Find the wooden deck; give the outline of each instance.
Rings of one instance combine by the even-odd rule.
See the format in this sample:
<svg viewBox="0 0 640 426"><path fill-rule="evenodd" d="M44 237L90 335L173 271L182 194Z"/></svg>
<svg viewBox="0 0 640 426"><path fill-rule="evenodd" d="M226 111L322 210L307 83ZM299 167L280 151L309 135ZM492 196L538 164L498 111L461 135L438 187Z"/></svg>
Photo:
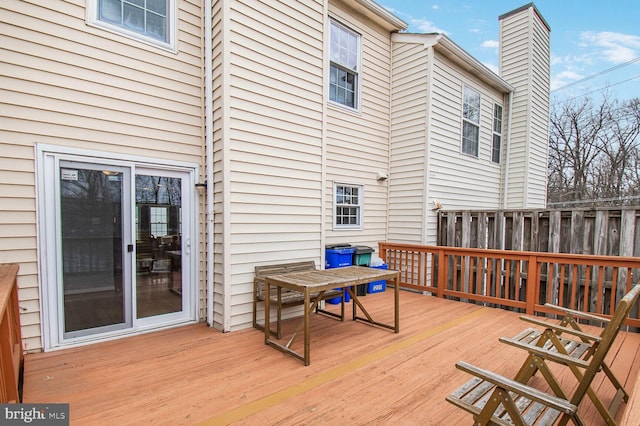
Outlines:
<svg viewBox="0 0 640 426"><path fill-rule="evenodd" d="M302 362L265 345L263 333L253 329L224 334L201 324L183 327L77 348L40 354L27 354L25 360L24 403L69 402L71 425L135 424L173 425L210 424L268 425L355 424L435 425L472 424L471 415L444 401L445 397L470 377L453 366L460 359L511 377L526 355L497 341L500 336L512 336L526 327L516 313L402 291L400 297L400 334L349 320L343 323L322 315L312 316L311 366L305 367ZM621 333L611 354L611 367L632 392L640 367L640 334ZM364 301L371 314L384 321L393 319L393 291L367 295ZM580 406L584 416L593 426L603 424L587 400ZM597 391L604 396L612 390L605 385ZM287 321L284 328L293 326Z"/></svg>

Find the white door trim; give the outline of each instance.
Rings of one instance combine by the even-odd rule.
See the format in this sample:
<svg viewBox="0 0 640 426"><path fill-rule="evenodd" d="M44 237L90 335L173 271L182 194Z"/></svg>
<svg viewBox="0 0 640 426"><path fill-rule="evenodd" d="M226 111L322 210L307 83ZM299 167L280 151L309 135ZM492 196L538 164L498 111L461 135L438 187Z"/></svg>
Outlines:
<svg viewBox="0 0 640 426"><path fill-rule="evenodd" d="M97 341L108 340L124 335L134 334L160 328L164 328L184 323L192 323L198 321L199 289L198 272L196 268L198 264L198 200L195 184L198 174L198 164L192 163L113 153L36 143L36 197L39 281L41 318L40 322L44 351L81 345ZM190 284L183 288L183 311L178 315L168 314L156 321L146 319L134 320L131 328L73 339L64 339L62 335L61 319L62 315L59 304L60 295L56 293L57 285L61 279L61 270L58 266L56 253L60 253L59 240L55 236L60 230L56 214L51 214L51 206L56 206L60 195L58 186L51 177L56 175L61 160L131 168L131 184L133 192L136 168L172 174L178 172L186 178L183 184L183 215L186 219L182 229L189 251L183 260L186 272L183 281ZM133 267L127 267L127 274L133 274ZM136 213L131 208L131 217Z"/></svg>

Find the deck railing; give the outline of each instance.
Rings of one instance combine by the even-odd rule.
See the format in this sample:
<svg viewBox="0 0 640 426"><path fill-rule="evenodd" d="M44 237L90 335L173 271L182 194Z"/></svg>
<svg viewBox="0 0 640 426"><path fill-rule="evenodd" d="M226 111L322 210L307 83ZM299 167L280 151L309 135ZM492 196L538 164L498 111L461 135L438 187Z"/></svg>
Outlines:
<svg viewBox="0 0 640 426"><path fill-rule="evenodd" d="M21 334L19 313L17 281L18 265L14 264L0 264L0 403L20 402L19 386L20 376L23 360L23 352L21 340Z"/></svg>
<svg viewBox="0 0 640 426"><path fill-rule="evenodd" d="M405 244L381 242L379 246L380 256L391 269L400 271L400 287L431 293L436 296L516 310L531 315L547 314L551 312L544 304L550 303L581 311L610 317L617 302L635 284L640 282L640 258L634 257L604 256L498 250ZM636 306L628 321L628 325L640 328L640 320Z"/></svg>

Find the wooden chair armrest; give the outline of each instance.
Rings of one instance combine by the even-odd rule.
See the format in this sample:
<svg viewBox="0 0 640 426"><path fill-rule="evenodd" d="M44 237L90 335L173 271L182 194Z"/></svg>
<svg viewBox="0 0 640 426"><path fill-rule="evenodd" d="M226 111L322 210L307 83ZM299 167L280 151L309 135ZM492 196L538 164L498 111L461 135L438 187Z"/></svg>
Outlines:
<svg viewBox="0 0 640 426"><path fill-rule="evenodd" d="M601 316L579 311L548 303L547 302L544 306L571 316L576 317L587 320L600 322L607 325L610 321L610 319Z"/></svg>
<svg viewBox="0 0 640 426"><path fill-rule="evenodd" d="M534 354L546 359L569 366L575 366L587 369L590 364L582 359L576 358L553 351L534 345L509 338L504 337L500 337L498 341L527 351L531 354Z"/></svg>
<svg viewBox="0 0 640 426"><path fill-rule="evenodd" d="M537 317L521 316L520 319L524 321L532 323L543 327L548 328L556 332L560 332L573 335L582 338L597 342L601 341L601 337L590 334L573 328L560 326L551 322L538 319Z"/></svg>
<svg viewBox="0 0 640 426"><path fill-rule="evenodd" d="M576 412L577 406L564 399L546 393L527 385L507 378L491 371L482 369L462 361L455 364L457 368L507 390L515 393L570 415Z"/></svg>

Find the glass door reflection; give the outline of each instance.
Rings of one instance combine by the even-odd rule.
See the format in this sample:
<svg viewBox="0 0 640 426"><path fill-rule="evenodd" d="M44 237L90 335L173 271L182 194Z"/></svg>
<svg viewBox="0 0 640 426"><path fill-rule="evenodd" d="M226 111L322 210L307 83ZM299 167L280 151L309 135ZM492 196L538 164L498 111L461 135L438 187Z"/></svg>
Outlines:
<svg viewBox="0 0 640 426"><path fill-rule="evenodd" d="M108 170L81 163L61 162L59 170L59 182L63 304L64 308L64 335L71 338L125 327L132 320L127 308L127 292L123 290L124 279L123 270L123 200L124 196L123 181L127 175L124 171Z"/></svg>
<svg viewBox="0 0 640 426"><path fill-rule="evenodd" d="M135 178L136 264L136 293L137 319L183 311L182 290L182 182L182 178L155 175L137 174Z"/></svg>

